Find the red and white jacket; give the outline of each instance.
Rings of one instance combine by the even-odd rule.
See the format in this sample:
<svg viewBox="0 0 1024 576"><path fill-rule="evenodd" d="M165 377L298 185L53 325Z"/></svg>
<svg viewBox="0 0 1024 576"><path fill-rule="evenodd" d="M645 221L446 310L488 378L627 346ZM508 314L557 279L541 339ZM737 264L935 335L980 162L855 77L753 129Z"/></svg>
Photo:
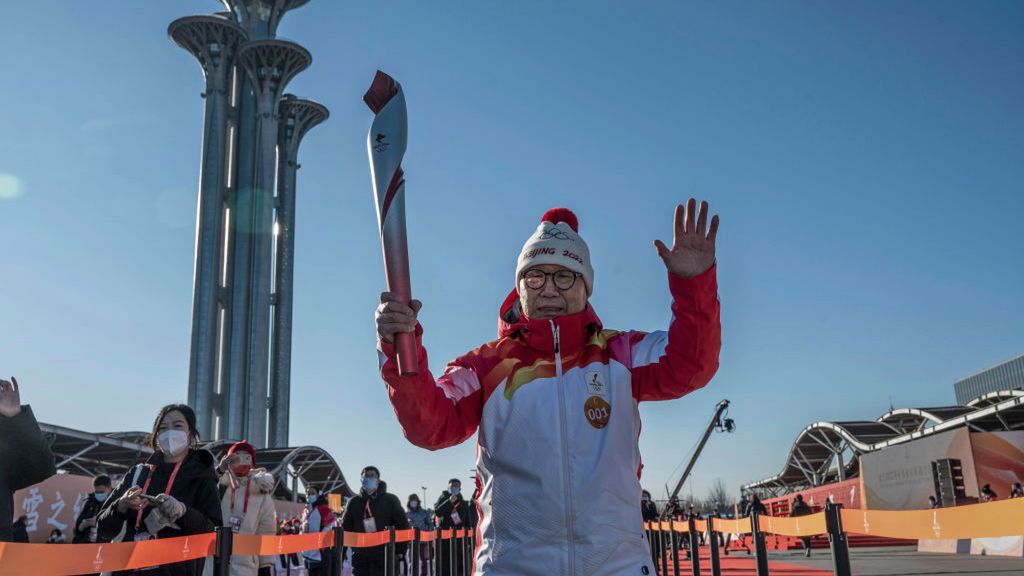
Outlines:
<svg viewBox="0 0 1024 576"><path fill-rule="evenodd" d="M528 320L521 315L515 291L504 301L499 320L499 338L451 362L436 381L429 371L426 351L419 345L419 376L406 378L399 375L393 345L381 342L382 375L405 436L415 445L432 450L460 444L478 431L477 468L480 517L474 575L642 576L655 573L642 529L639 438L641 426L638 402L675 399L706 385L717 371L721 336L715 267L689 280L669 274L673 318L667 332L606 331L589 303L585 311L551 320Z"/></svg>

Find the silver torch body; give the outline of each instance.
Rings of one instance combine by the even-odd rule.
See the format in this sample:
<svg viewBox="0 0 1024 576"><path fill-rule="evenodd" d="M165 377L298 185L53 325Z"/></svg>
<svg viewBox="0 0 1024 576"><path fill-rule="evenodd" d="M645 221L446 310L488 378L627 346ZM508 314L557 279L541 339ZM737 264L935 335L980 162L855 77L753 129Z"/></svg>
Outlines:
<svg viewBox="0 0 1024 576"><path fill-rule="evenodd" d="M369 161L384 261L387 290L397 294L407 306L412 300L405 207L405 180L401 164L407 145L407 115L405 98L400 85L385 73L378 71L370 88L364 96L364 101L375 114L367 139ZM418 361L415 334L401 333L394 336L400 375L411 376L418 374Z"/></svg>

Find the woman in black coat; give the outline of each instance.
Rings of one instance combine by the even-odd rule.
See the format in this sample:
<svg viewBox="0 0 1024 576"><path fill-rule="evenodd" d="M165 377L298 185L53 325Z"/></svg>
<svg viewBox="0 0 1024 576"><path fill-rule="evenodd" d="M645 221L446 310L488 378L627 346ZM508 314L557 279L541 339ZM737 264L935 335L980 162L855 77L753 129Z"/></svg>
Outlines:
<svg viewBox="0 0 1024 576"><path fill-rule="evenodd" d="M99 515L97 528L99 541L110 541L121 535L120 541L126 542L175 537L207 533L223 523L213 456L207 450L199 449L195 414L190 407L183 405L168 405L161 410L154 424L150 440L154 453L145 463L138 464L128 471L120 485L106 501ZM201 576L205 559L198 559L137 571L128 571L121 574L145 576Z"/></svg>

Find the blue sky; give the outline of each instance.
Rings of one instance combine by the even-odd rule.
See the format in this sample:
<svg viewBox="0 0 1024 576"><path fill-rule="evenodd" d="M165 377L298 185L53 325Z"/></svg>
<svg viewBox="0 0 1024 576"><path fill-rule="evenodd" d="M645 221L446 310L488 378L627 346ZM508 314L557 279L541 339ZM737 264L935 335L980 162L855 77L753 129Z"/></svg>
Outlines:
<svg viewBox="0 0 1024 576"><path fill-rule="evenodd" d="M1024 5L1015 2L783 3L701 2L348 2L316 0L285 16L279 33L308 47L315 61L288 89L326 104L332 117L307 136L300 151L291 443L322 445L336 456L350 480L372 462L401 496L427 485L431 501L450 476L470 477L474 442L432 454L405 443L377 375L372 311L383 280L364 138L371 116L360 99L378 67L402 81L409 102L410 140L406 165L414 293L425 303L421 317L433 367L494 337L496 308L510 287L518 249L547 207L564 204L577 212L597 270L592 302L608 327L648 329L666 327L669 313L664 271L650 241L669 238L673 204L692 195L708 199L721 217L719 272L724 338L720 372L708 388L679 401L642 405L645 485L658 492L691 448L719 398L731 398L739 432L715 437L694 472L695 494L721 476L730 488L777 472L797 431L813 420L874 419L890 406L950 404L953 380L1024 351L1024 225ZM219 10L214 1L45 1L11 4L0 22L0 46L8 56L0 99L0 320L0 373L17 375L41 420L92 431L146 429L159 406L186 397L203 79L198 64L165 36L173 18Z"/></svg>

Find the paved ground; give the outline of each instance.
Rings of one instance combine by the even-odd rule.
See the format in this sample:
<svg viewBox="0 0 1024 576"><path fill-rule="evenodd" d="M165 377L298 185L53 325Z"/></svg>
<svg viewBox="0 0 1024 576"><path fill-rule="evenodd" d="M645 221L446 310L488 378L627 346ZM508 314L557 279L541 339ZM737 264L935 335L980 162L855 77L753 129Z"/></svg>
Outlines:
<svg viewBox="0 0 1024 576"><path fill-rule="evenodd" d="M769 559L769 576L832 576L831 566L826 570ZM720 566L722 576L756 576L755 562L752 556L740 555L733 555L722 557ZM705 548L701 558L701 576L711 576L710 559ZM678 576L692 576L690 561L681 561ZM675 576L670 563L668 572L661 576Z"/></svg>
<svg viewBox="0 0 1024 576"><path fill-rule="evenodd" d="M1020 576L1024 575L1024 559L1014 558L926 553L919 553L912 547L892 547L888 548L854 548L850 549L852 570L855 575L870 576L903 576L936 575ZM812 558L804 558L802 550L769 552L770 561L779 562L832 571L832 560L829 550L812 550Z"/></svg>

